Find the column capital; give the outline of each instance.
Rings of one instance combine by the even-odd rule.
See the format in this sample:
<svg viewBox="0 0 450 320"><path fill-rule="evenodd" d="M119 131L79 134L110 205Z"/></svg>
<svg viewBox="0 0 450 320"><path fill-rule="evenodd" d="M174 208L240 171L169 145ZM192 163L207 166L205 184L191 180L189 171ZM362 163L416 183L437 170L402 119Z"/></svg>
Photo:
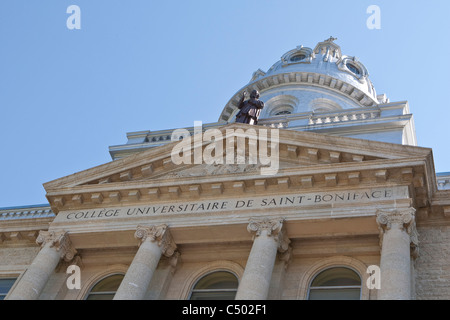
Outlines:
<svg viewBox="0 0 450 320"><path fill-rule="evenodd" d="M286 233L285 228L283 228L284 219L280 218L276 219L262 218L252 218L247 226L247 230L255 236L253 237L257 237L261 235L264 230L268 237L272 237L278 244L278 251L283 252L287 251L289 247L290 241Z"/></svg>
<svg viewBox="0 0 450 320"><path fill-rule="evenodd" d="M384 210L380 209L376 211L377 216L376 220L380 233L380 245L382 244L383 238L384 233L393 228L397 228L407 233L410 237L412 253L413 257L418 257L418 233L416 228L415 217L415 208L408 208L399 210L396 209L392 210Z"/></svg>
<svg viewBox="0 0 450 320"><path fill-rule="evenodd" d="M171 257L176 251L177 247L168 229L168 225L163 224L159 225L145 226L139 225L135 233L135 238L141 241L139 242L141 243L147 240L152 242L156 242L161 248L163 254L167 257Z"/></svg>
<svg viewBox="0 0 450 320"><path fill-rule="evenodd" d="M51 248L55 248L56 251L59 252L61 259L67 262L71 261L74 257L76 255L77 251L73 246L70 240L69 236L67 232L63 230L57 231L45 231L41 230L35 242L43 248L47 244L49 244Z"/></svg>

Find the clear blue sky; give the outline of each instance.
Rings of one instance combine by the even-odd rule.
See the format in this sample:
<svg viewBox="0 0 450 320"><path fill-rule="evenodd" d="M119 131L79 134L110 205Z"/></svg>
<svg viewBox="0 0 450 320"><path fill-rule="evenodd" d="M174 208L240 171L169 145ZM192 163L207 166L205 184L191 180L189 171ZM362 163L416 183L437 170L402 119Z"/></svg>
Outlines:
<svg viewBox="0 0 450 320"><path fill-rule="evenodd" d="M69 0L1 0L0 5L0 81L1 135L0 153L0 207L28 205L46 203L43 183L111 161L108 146L126 143L126 132L166 129L192 126L194 121L215 122L230 97L250 80L252 73L259 68L265 71L286 52L301 44L311 48L330 36L337 37L343 53L358 57L367 68L378 93L386 93L391 101L408 101L414 117L419 146L432 147L437 172L450 171L449 129L450 51L450 0L417 1L327 0L320 1L218 0L155 1L143 0ZM374 4L381 8L381 30L371 30L366 27L367 7ZM68 30L66 8L74 4L81 8L81 30Z"/></svg>

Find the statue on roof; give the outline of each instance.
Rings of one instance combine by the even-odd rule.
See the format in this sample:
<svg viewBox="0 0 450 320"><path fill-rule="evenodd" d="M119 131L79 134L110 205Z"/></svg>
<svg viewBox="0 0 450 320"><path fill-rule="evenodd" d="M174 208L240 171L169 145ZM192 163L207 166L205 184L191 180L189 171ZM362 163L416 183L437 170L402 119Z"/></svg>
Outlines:
<svg viewBox="0 0 450 320"><path fill-rule="evenodd" d="M332 42L338 39L336 38L335 38L331 36L329 36L331 37L327 39L323 42Z"/></svg>
<svg viewBox="0 0 450 320"><path fill-rule="evenodd" d="M257 124L261 109L265 108L264 107L264 102L259 99L260 95L257 90L253 90L250 95L250 99L245 101L246 92L244 92L238 106L240 110L236 116L236 123L244 123L253 125Z"/></svg>

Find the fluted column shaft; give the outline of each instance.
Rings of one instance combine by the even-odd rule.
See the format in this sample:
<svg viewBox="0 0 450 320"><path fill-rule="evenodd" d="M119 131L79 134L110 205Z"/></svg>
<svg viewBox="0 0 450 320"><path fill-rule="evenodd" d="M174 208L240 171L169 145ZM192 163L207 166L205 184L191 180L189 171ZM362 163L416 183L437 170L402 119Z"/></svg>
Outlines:
<svg viewBox="0 0 450 320"><path fill-rule="evenodd" d="M37 238L36 242L41 245L41 249L38 254L12 291L8 297L9 300L34 300L38 298L47 283L50 276L54 271L54 270L62 257L66 262L72 260L77 251L72 246L69 238L66 232L62 231L55 232L53 231L41 231Z"/></svg>
<svg viewBox="0 0 450 320"><path fill-rule="evenodd" d="M166 225L160 225L147 227L143 226L139 226L134 236L141 241L139 248L131 264L114 297L114 300L142 300L145 296L147 290L155 270L157 267L160 259L163 254L168 257L172 256L176 249L176 246L171 237Z"/></svg>
<svg viewBox="0 0 450 320"><path fill-rule="evenodd" d="M415 249L413 254L417 254L417 232L415 226L415 218L414 209L408 209L403 211L378 211L377 216L377 222L380 228L381 248L380 270L381 274L381 286L378 297L381 300L407 300L411 299L411 248Z"/></svg>
<svg viewBox="0 0 450 320"><path fill-rule="evenodd" d="M240 282L236 296L236 300L260 300L267 299L271 279L275 261L277 254L277 250L286 251L288 247L289 241L284 236L284 232L282 232L283 220L266 220L254 220L249 223L248 228L249 232L254 233L254 239L250 254L248 258L244 273Z"/></svg>

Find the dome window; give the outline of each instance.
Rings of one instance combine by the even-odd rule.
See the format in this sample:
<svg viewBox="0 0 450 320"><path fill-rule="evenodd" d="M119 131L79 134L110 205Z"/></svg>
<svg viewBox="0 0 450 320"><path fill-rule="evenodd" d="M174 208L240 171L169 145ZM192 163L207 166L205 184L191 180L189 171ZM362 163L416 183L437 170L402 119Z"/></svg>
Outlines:
<svg viewBox="0 0 450 320"><path fill-rule="evenodd" d="M273 115L279 116L277 115L284 115L293 113L289 110L284 110L282 111L277 112Z"/></svg>
<svg viewBox="0 0 450 320"><path fill-rule="evenodd" d="M350 71L357 75L360 75L361 73L359 69L360 68L358 68L354 65L350 63L347 63L346 66Z"/></svg>
<svg viewBox="0 0 450 320"><path fill-rule="evenodd" d="M324 98L317 98L310 103L311 109L314 113L336 112L342 110L342 107L336 102L332 100Z"/></svg>
<svg viewBox="0 0 450 320"><path fill-rule="evenodd" d="M277 105L271 106L269 103L270 112L270 116L275 116L292 114L294 110L294 107L295 106L284 103L283 105L283 101Z"/></svg>
<svg viewBox="0 0 450 320"><path fill-rule="evenodd" d="M306 57L307 56L303 54L300 54L296 55L290 58L291 63L292 62L296 62L304 60Z"/></svg>
<svg viewBox="0 0 450 320"><path fill-rule="evenodd" d="M268 73L274 72L278 67L282 67L287 66L291 64L310 64L314 56L312 49L301 46L299 46L295 49L291 50L283 55L280 62L278 62L271 67L271 69L269 69Z"/></svg>
<svg viewBox="0 0 450 320"><path fill-rule="evenodd" d="M367 79L369 75L367 70L365 67L356 57L344 56L341 60L337 62L337 66L339 70L346 72L352 75L359 80L359 82L367 85L368 81L368 79Z"/></svg>

